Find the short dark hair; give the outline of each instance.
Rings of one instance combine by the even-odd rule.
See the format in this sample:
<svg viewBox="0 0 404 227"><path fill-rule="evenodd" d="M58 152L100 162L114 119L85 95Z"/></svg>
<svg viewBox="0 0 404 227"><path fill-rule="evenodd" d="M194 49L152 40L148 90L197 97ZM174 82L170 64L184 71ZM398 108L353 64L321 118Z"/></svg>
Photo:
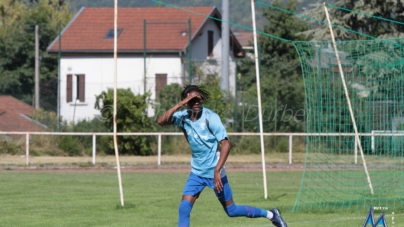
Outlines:
<svg viewBox="0 0 404 227"><path fill-rule="evenodd" d="M204 86L191 85L186 85L180 95L181 100L185 99L187 96L187 94L193 91L196 91L200 93L201 98L203 102L207 102L209 100L210 96L210 92L207 91Z"/></svg>

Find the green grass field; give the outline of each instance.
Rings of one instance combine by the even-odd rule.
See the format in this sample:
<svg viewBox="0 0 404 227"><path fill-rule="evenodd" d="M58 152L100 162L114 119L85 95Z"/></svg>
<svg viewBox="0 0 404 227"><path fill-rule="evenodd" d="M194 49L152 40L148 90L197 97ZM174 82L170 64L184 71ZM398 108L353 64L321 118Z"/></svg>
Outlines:
<svg viewBox="0 0 404 227"><path fill-rule="evenodd" d="M144 226L149 227L176 226L177 218L177 209L181 196L182 188L189 173L152 173L122 172L125 207L121 208L120 203L117 173L105 172L92 173L86 172L78 173L18 172L12 170L0 172L0 226L88 226ZM262 172L228 172L229 181L233 190L235 203L246 204L267 209L274 207L279 207L290 226L347 227L361 227L367 215L368 210L328 213L319 211L314 213L303 212L293 213L291 210L296 198L303 172L268 172L268 199L263 199ZM191 214L191 226L195 227L218 226L238 227L245 226L273 226L267 219L228 218L218 202L212 190L206 188L196 203ZM390 227L404 226L404 219L403 210L392 211L388 210L386 214L386 220ZM375 218L379 217L380 213L375 212ZM395 224L391 224L393 216Z"/></svg>

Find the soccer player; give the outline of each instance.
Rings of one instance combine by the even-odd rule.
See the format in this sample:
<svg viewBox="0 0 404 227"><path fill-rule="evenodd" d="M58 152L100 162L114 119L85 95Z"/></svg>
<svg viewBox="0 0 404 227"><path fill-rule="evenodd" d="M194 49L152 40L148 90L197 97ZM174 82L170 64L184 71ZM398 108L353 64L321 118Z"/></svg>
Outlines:
<svg viewBox="0 0 404 227"><path fill-rule="evenodd" d="M210 98L210 93L203 88L195 85L187 85L181 93L181 101L165 112L158 120L158 124L162 126L167 125L174 124L183 130L185 136L190 146L192 153L191 165L192 169L184 187L181 201L178 210L179 214L178 227L188 227L190 224L190 213L194 203L202 191L206 186L213 189L224 210L229 217L237 217L242 216L250 218L257 218L261 217L270 219L273 225L280 227L287 227L287 223L283 220L278 209L274 208L269 211L245 205L237 205L233 200L233 195L226 174L224 166L230 151L231 147L226 131L218 115L211 110L201 105ZM181 111L176 111L184 105L188 108ZM219 142L221 146L220 155L217 154Z"/></svg>

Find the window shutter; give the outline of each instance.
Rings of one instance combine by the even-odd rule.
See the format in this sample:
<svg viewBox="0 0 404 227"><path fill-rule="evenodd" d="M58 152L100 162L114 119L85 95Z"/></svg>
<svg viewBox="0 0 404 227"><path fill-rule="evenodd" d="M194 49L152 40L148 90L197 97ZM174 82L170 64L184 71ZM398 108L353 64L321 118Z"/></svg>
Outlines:
<svg viewBox="0 0 404 227"><path fill-rule="evenodd" d="M67 103L72 102L72 75L70 74L67 75L66 86L66 101Z"/></svg>
<svg viewBox="0 0 404 227"><path fill-rule="evenodd" d="M156 100L160 99L158 97L159 91L167 85L167 74L156 74L155 77L155 100Z"/></svg>
<svg viewBox="0 0 404 227"><path fill-rule="evenodd" d="M85 75L80 75L78 76L79 82L78 80L79 86L79 98L80 102L85 102Z"/></svg>

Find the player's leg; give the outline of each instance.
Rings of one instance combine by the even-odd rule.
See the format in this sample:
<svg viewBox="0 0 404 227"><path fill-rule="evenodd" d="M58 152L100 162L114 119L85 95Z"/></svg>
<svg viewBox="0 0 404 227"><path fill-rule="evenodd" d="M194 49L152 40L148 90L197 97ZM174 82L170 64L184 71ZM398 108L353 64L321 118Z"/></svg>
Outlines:
<svg viewBox="0 0 404 227"><path fill-rule="evenodd" d="M192 173L191 173L187 180L187 181L184 187L182 199L178 208L179 215L178 222L178 227L188 227L190 224L190 214L194 203L206 185L204 185L203 181L201 181L199 177Z"/></svg>
<svg viewBox="0 0 404 227"><path fill-rule="evenodd" d="M233 194L227 179L227 176L223 176L222 179L223 186L223 190L219 193L215 190L216 196L217 196L225 211L229 217L236 217L243 216L251 218L267 217L269 211L261 209L245 205L236 205L233 201Z"/></svg>
<svg viewBox="0 0 404 227"><path fill-rule="evenodd" d="M194 203L198 196L199 195L194 196L188 195L184 195L183 194L182 199L178 208L179 217L178 220L178 227L188 227L190 224L190 214Z"/></svg>
<svg viewBox="0 0 404 227"><path fill-rule="evenodd" d="M261 217L268 218L275 226L280 227L287 227L287 224L282 218L279 211L275 208L270 211L250 206L244 205L236 205L233 200L233 196L232 191L227 179L227 176L222 177L223 189L219 194L215 189L216 196L217 196L225 211L229 217L237 217L244 216L250 218L257 218Z"/></svg>

